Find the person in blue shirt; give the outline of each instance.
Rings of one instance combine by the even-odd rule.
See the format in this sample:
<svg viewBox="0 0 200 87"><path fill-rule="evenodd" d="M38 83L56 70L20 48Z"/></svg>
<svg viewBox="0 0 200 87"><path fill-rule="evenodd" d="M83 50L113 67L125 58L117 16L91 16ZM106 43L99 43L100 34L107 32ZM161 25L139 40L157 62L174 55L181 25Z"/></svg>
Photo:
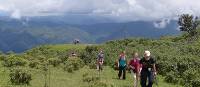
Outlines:
<svg viewBox="0 0 200 87"><path fill-rule="evenodd" d="M125 81L126 77L126 71L127 63L126 58L125 51L121 53L120 56L119 60L118 61L119 72L118 75L119 79L124 79Z"/></svg>

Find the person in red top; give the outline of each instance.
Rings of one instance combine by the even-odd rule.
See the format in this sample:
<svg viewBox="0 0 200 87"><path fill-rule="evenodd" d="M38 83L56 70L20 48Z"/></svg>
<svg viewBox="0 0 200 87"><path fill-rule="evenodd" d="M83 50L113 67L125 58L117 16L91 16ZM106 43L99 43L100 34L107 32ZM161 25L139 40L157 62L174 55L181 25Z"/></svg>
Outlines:
<svg viewBox="0 0 200 87"><path fill-rule="evenodd" d="M137 52L135 52L134 54L133 52L133 57L129 62L129 66L132 76L133 74L134 83L134 87L138 87L139 76L141 65L140 64L140 60L139 56Z"/></svg>

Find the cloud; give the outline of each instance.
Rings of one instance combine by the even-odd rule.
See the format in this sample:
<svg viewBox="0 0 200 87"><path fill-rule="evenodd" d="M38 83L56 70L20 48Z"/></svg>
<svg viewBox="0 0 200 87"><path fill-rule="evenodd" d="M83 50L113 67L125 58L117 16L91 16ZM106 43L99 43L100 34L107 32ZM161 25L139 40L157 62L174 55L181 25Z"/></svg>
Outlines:
<svg viewBox="0 0 200 87"><path fill-rule="evenodd" d="M0 0L0 12L6 12L10 16L13 18L20 18L24 16L41 16L58 15L76 14L87 15L92 16L103 17L117 21L121 22L128 21L154 21L166 19L173 19L177 17L179 15L184 13L188 13L193 14L199 16L200 14L200 0Z"/></svg>
<svg viewBox="0 0 200 87"><path fill-rule="evenodd" d="M19 10L16 10L11 14L11 18L17 19L21 19L21 15Z"/></svg>
<svg viewBox="0 0 200 87"><path fill-rule="evenodd" d="M157 21L153 23L156 28L160 28L161 29L166 27L170 22L170 20L168 19L162 19L161 21Z"/></svg>

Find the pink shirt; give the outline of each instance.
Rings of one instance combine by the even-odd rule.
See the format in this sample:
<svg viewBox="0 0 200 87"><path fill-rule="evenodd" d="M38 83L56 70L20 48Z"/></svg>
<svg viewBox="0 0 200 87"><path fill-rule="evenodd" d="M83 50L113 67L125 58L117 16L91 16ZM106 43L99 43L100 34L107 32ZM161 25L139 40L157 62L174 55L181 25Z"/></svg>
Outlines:
<svg viewBox="0 0 200 87"><path fill-rule="evenodd" d="M140 65L139 60L140 62L139 58L133 58L135 59L131 59L129 63L130 66L134 67L136 72L139 72Z"/></svg>

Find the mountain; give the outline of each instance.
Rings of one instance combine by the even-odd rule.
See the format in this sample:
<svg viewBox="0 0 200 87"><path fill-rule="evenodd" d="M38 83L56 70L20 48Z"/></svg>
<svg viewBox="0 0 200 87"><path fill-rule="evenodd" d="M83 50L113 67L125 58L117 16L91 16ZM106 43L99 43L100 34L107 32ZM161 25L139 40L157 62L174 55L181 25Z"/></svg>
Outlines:
<svg viewBox="0 0 200 87"><path fill-rule="evenodd" d="M22 52L35 46L43 44L51 44L70 43L75 39L80 39L82 43L102 43L109 40L133 37L159 38L160 36L167 35L175 35L179 33L179 31L175 29L177 28L176 21L172 21L168 23L165 27L161 28L156 28L154 24L155 22L148 21L148 22L143 21L120 23L113 22L112 20L104 19L82 18L76 18L72 16L68 17L30 17L32 18L25 17L20 20L13 19L7 18L6 17L0 18L0 50L4 52L12 51L17 52Z"/></svg>

